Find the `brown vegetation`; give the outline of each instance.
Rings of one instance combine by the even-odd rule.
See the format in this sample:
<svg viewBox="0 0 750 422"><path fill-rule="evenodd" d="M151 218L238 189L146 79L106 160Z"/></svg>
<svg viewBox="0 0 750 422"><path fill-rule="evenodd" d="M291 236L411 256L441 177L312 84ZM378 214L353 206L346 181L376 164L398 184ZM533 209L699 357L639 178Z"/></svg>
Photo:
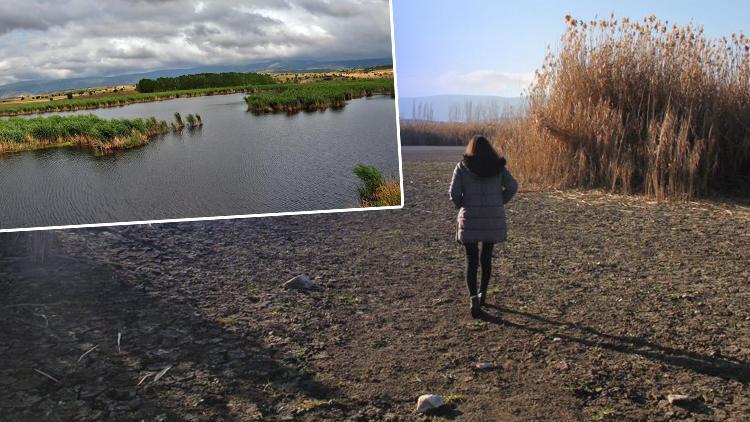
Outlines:
<svg viewBox="0 0 750 422"><path fill-rule="evenodd" d="M626 19L583 22L567 17L568 26L559 52L548 54L529 91L530 108L528 115L513 122L463 125L402 122L402 138L405 143L417 144L423 141L453 144L478 132L490 136L510 159L522 178L535 179L557 187L602 188L617 192L642 193L660 198L692 198L718 192L748 191L750 182L750 38L733 34L730 39L710 40L704 36L702 28L689 25L685 27L672 26L652 16L638 23Z"/></svg>
<svg viewBox="0 0 750 422"><path fill-rule="evenodd" d="M465 145L471 137L478 134L483 135L491 139L499 139L498 136L503 134L498 130L503 124L495 122L472 122L468 123L452 122L440 122L424 120L402 120L400 123L401 143L404 145L430 145L453 146Z"/></svg>
<svg viewBox="0 0 750 422"><path fill-rule="evenodd" d="M359 164L353 168L354 175L361 181L357 188L361 207L372 207L395 206L401 205L401 195L400 182L398 179L386 178L376 167Z"/></svg>
<svg viewBox="0 0 750 422"><path fill-rule="evenodd" d="M562 157L567 145L556 142L551 142L546 138L538 135L538 131L527 117L509 121L462 123L450 122L400 121L401 141L403 145L432 145L455 146L465 145L469 138L477 134L483 135L492 140L496 147L510 162L509 166L519 178L523 185L538 188L559 188L572 187L564 176L570 165Z"/></svg>
<svg viewBox="0 0 750 422"><path fill-rule="evenodd" d="M372 202L362 202L360 206L364 207L397 206L401 204L401 197L400 182L397 180L390 180L378 187L374 193L374 198Z"/></svg>
<svg viewBox="0 0 750 422"><path fill-rule="evenodd" d="M637 23L626 19L583 22L567 17L568 26L559 54L548 56L530 91L531 118L543 134L566 144L564 159L572 166L567 177L571 185L601 187L624 192L642 192L659 197L695 197L749 183L750 161L750 40L741 34L715 41L707 39L700 27L671 25L652 16Z"/></svg>
<svg viewBox="0 0 750 422"><path fill-rule="evenodd" d="M323 80L348 80L371 79L393 79L393 68L377 69L357 69L322 72L285 72L272 74L273 77L282 83L292 82L307 83Z"/></svg>

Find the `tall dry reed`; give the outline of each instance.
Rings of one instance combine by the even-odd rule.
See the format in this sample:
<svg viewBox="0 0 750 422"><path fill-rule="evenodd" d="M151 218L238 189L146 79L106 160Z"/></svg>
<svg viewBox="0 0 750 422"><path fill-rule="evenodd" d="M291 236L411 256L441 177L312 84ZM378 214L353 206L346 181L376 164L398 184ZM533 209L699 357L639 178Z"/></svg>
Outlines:
<svg viewBox="0 0 750 422"><path fill-rule="evenodd" d="M476 133L488 136L509 159L509 164L525 183L558 188L573 187L601 188L624 193L643 193L660 198L690 198L718 192L750 192L750 38L741 34L715 40L707 39L701 27L671 25L652 16L638 22L614 18L585 22L567 16L567 28L557 52L549 51L528 92L529 114L512 122L472 123L401 122L401 134L404 144L462 144Z"/></svg>
<svg viewBox="0 0 750 422"><path fill-rule="evenodd" d="M549 177L559 178L568 186L599 187L627 193L640 192L661 198L702 196L712 192L746 188L750 185L750 41L742 34L716 40L707 39L701 27L671 25L652 16L636 22L625 19L618 20L612 15L609 19L586 22L566 17L567 29L561 40L560 50L555 54L549 52L529 91L530 109L529 118L539 137L565 145L558 157L541 155L539 165L548 169ZM568 163L568 169L555 168L559 160Z"/></svg>

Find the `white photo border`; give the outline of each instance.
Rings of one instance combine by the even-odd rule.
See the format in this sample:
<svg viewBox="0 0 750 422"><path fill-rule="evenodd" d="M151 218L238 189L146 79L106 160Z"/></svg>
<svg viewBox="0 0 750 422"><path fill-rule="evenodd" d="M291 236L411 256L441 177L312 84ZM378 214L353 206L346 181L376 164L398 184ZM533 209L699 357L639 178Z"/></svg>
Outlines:
<svg viewBox="0 0 750 422"><path fill-rule="evenodd" d="M31 232L36 231L76 229L81 228L89 228L162 224L192 222L244 219L267 217L275 217L353 212L360 212L386 210L396 210L403 209L405 201L402 153L401 148L400 114L399 110L395 37L393 9L393 0L389 0L391 41L391 50L393 69L394 91L395 96L394 100L396 115L399 170L399 179L401 195L401 203L397 206L391 206L356 208L350 208L323 210L268 213L206 217L136 221L70 225L34 227L9 229L0 229L0 233Z"/></svg>

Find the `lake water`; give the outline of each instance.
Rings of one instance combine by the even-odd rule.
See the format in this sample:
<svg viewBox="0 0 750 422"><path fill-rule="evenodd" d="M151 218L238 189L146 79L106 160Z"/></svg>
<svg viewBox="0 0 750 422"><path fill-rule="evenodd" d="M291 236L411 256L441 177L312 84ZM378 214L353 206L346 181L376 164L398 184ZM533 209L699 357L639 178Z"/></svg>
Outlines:
<svg viewBox="0 0 750 422"><path fill-rule="evenodd" d="M243 94L182 99L60 114L95 114L104 118L154 117L172 121L174 112L200 114L205 124L203 128L157 138L144 147L101 157L82 150L53 149L0 156L0 228L12 228L250 214L347 208L357 206L356 181L351 169L359 163L376 166L388 175L398 178L398 147L394 99L382 96L352 100L341 110L308 113L255 115L247 112Z"/></svg>

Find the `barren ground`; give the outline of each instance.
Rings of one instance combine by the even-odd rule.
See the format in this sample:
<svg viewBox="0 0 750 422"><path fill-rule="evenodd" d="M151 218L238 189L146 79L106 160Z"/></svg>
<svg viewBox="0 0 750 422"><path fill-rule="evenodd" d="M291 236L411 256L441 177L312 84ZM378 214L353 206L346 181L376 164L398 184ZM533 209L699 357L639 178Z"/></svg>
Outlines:
<svg viewBox="0 0 750 422"><path fill-rule="evenodd" d="M653 203L641 198L614 196L593 192L521 192L509 207L510 239L497 253L489 303L484 320L471 319L463 278L463 250L453 242L455 213L445 195L453 164L445 161L406 161L405 166L405 210L70 231L62 232L52 257L41 266L22 256L0 260L0 415L2 420L214 420L419 419L414 410L418 395L430 393L450 395L451 405L434 417L465 420L667 420L747 420L750 410L750 206L734 202ZM280 283L299 273L309 273L322 287L306 292L284 290ZM667 394L688 394L692 400L679 406L667 403ZM490 369L476 370L481 361L493 364Z"/></svg>

